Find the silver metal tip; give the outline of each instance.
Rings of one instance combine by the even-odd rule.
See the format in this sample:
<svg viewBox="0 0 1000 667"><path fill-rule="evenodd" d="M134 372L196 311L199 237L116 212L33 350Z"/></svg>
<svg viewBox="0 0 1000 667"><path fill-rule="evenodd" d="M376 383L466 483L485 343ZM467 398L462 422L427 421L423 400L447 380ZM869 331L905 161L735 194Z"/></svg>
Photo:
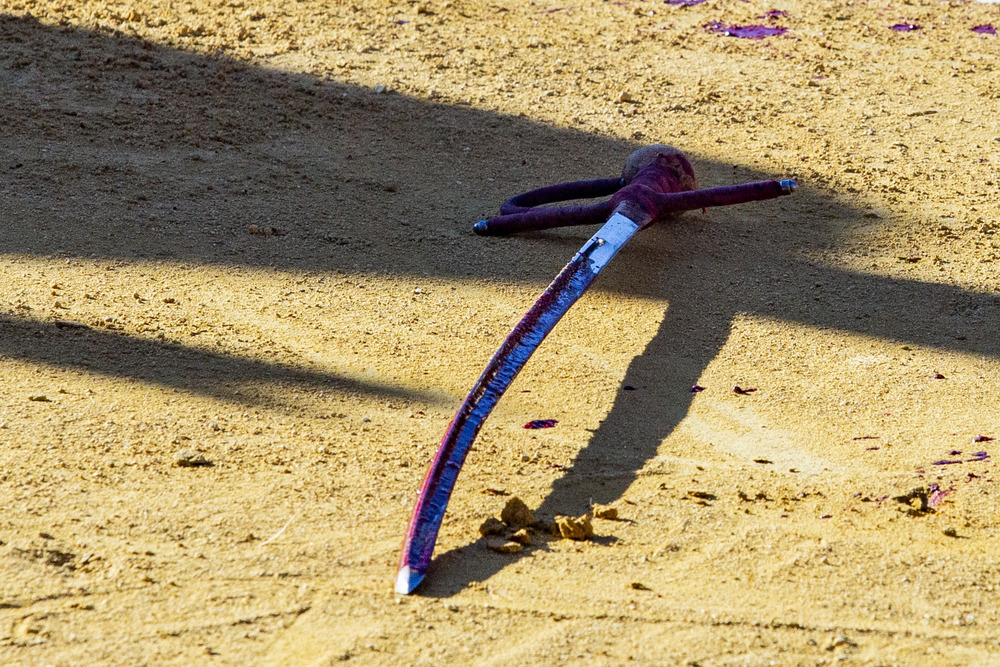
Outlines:
<svg viewBox="0 0 1000 667"><path fill-rule="evenodd" d="M404 565L399 570L395 582L395 593L402 595L410 595L422 581L424 577L424 573L420 573L413 570L408 566Z"/></svg>
<svg viewBox="0 0 1000 667"><path fill-rule="evenodd" d="M488 220L481 220L474 224L473 229L474 233L478 235L487 235L488 231Z"/></svg>
<svg viewBox="0 0 1000 667"><path fill-rule="evenodd" d="M779 181L780 191L780 195L791 195L798 186L797 182L793 180L789 179Z"/></svg>

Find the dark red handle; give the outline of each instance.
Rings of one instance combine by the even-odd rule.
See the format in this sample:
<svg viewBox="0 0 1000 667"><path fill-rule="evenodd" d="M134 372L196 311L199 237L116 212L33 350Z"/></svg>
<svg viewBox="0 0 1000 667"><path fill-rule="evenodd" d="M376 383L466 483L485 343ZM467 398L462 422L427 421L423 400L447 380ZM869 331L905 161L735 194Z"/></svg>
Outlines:
<svg viewBox="0 0 1000 667"><path fill-rule="evenodd" d="M507 200L501 207L501 215L475 224L474 231L481 235L502 235L567 226L603 223L617 210L644 228L673 213L710 207L764 200L790 194L795 187L795 182L772 180L697 190L693 169L683 153L667 147L648 147L633 154L622 178L572 182L533 190ZM607 195L613 195L608 201L585 206L534 208L542 204ZM642 160L640 168L635 162L637 155Z"/></svg>

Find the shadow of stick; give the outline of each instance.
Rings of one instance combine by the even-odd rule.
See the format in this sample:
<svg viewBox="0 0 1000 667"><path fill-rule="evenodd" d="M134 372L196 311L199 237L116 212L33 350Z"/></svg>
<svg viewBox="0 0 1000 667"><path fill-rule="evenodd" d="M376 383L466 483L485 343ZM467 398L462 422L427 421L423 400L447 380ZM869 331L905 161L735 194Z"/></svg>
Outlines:
<svg viewBox="0 0 1000 667"><path fill-rule="evenodd" d="M555 481L551 492L536 511L539 518L550 518L557 514L581 514L589 510L592 503L606 504L620 499L648 461L655 457L661 444L685 417L695 395L690 390L722 348L728 337L731 319L728 312L698 317L699 336L691 336L691 322L683 315L700 310L697 302L698 292L672 300L657 333L641 354L632 360L622 385L637 387L633 392L621 389L610 412L561 478ZM536 550L530 549L513 556L492 554L478 542L442 554L433 561L421 594L432 597L446 597L456 594L474 582L485 580Z"/></svg>

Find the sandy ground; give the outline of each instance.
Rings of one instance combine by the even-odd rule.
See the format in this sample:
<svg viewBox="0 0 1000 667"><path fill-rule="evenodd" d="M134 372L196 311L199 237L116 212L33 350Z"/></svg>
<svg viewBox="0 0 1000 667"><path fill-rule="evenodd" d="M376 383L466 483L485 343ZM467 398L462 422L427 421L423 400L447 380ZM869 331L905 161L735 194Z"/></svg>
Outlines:
<svg viewBox="0 0 1000 667"><path fill-rule="evenodd" d="M640 0L562 4L555 0L353 1L0 0L0 663L14 665L638 664L689 665L1000 665L1000 512L994 458L1000 438L1000 37L970 28L1000 22L997 5L915 0L823 2L711 0L692 7ZM554 182L616 175L632 149L660 141L688 152L704 186L792 175L803 185L791 199L686 215L636 237L546 341L486 425L458 482L426 584L411 598L392 593L392 577L414 494L448 421L502 338L592 230L584 227L496 240L475 237L470 226L515 193ZM516 556L487 551L477 529L516 495L545 519L612 503L620 519L594 521L595 539L579 542L541 536ZM705 29L710 22L786 26L786 35L753 41ZM212 466L178 467L182 450L200 452ZM558 419L556 429L524 430L531 419Z"/></svg>

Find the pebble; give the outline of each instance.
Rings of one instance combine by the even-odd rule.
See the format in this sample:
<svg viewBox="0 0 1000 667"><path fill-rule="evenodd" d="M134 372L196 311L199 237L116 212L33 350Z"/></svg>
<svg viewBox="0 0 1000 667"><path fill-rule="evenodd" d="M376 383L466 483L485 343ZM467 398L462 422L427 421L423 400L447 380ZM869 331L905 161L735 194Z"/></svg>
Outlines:
<svg viewBox="0 0 1000 667"><path fill-rule="evenodd" d="M598 505L594 505L592 510L595 517L600 519L613 520L618 518L618 509L612 506Z"/></svg>
<svg viewBox="0 0 1000 667"><path fill-rule="evenodd" d="M44 395L33 395L29 396L29 401L42 402L51 402L53 401Z"/></svg>
<svg viewBox="0 0 1000 667"><path fill-rule="evenodd" d="M507 525L515 529L523 528L531 525L535 523L535 517L533 513L521 499L515 496L509 499L501 513L501 520Z"/></svg>
<svg viewBox="0 0 1000 667"><path fill-rule="evenodd" d="M175 464L180 467L189 467L210 466L214 465L202 453L189 449L184 449L176 452L174 456Z"/></svg>
<svg viewBox="0 0 1000 667"><path fill-rule="evenodd" d="M493 517L489 517L479 528L479 532L481 536L486 536L503 535L506 530L506 525L501 521Z"/></svg>
<svg viewBox="0 0 1000 667"><path fill-rule="evenodd" d="M491 537L486 540L486 546L488 549L497 553L506 554L516 554L523 550L523 546L517 542L507 541L499 537Z"/></svg>
<svg viewBox="0 0 1000 667"><path fill-rule="evenodd" d="M532 535L528 528L522 528L514 533L511 537L511 541L527 546L532 544Z"/></svg>
<svg viewBox="0 0 1000 667"><path fill-rule="evenodd" d="M585 515L575 518L561 515L555 517L552 531L554 535L565 539L582 540L586 540L594 536L594 532L590 515Z"/></svg>
<svg viewBox="0 0 1000 667"><path fill-rule="evenodd" d="M627 91L621 91L616 98L616 102L621 103L627 103L634 102L635 98Z"/></svg>
<svg viewBox="0 0 1000 667"><path fill-rule="evenodd" d="M855 647L857 646L857 644L845 636L841 635L837 635L832 641L826 648L829 650L833 650L842 646Z"/></svg>
<svg viewBox="0 0 1000 667"><path fill-rule="evenodd" d="M954 538L958 536L957 530L953 527L947 527L941 532L946 536Z"/></svg>
<svg viewBox="0 0 1000 667"><path fill-rule="evenodd" d="M86 324L81 322L66 320L55 320L54 324L57 328L64 329L70 329L85 330L91 328Z"/></svg>

